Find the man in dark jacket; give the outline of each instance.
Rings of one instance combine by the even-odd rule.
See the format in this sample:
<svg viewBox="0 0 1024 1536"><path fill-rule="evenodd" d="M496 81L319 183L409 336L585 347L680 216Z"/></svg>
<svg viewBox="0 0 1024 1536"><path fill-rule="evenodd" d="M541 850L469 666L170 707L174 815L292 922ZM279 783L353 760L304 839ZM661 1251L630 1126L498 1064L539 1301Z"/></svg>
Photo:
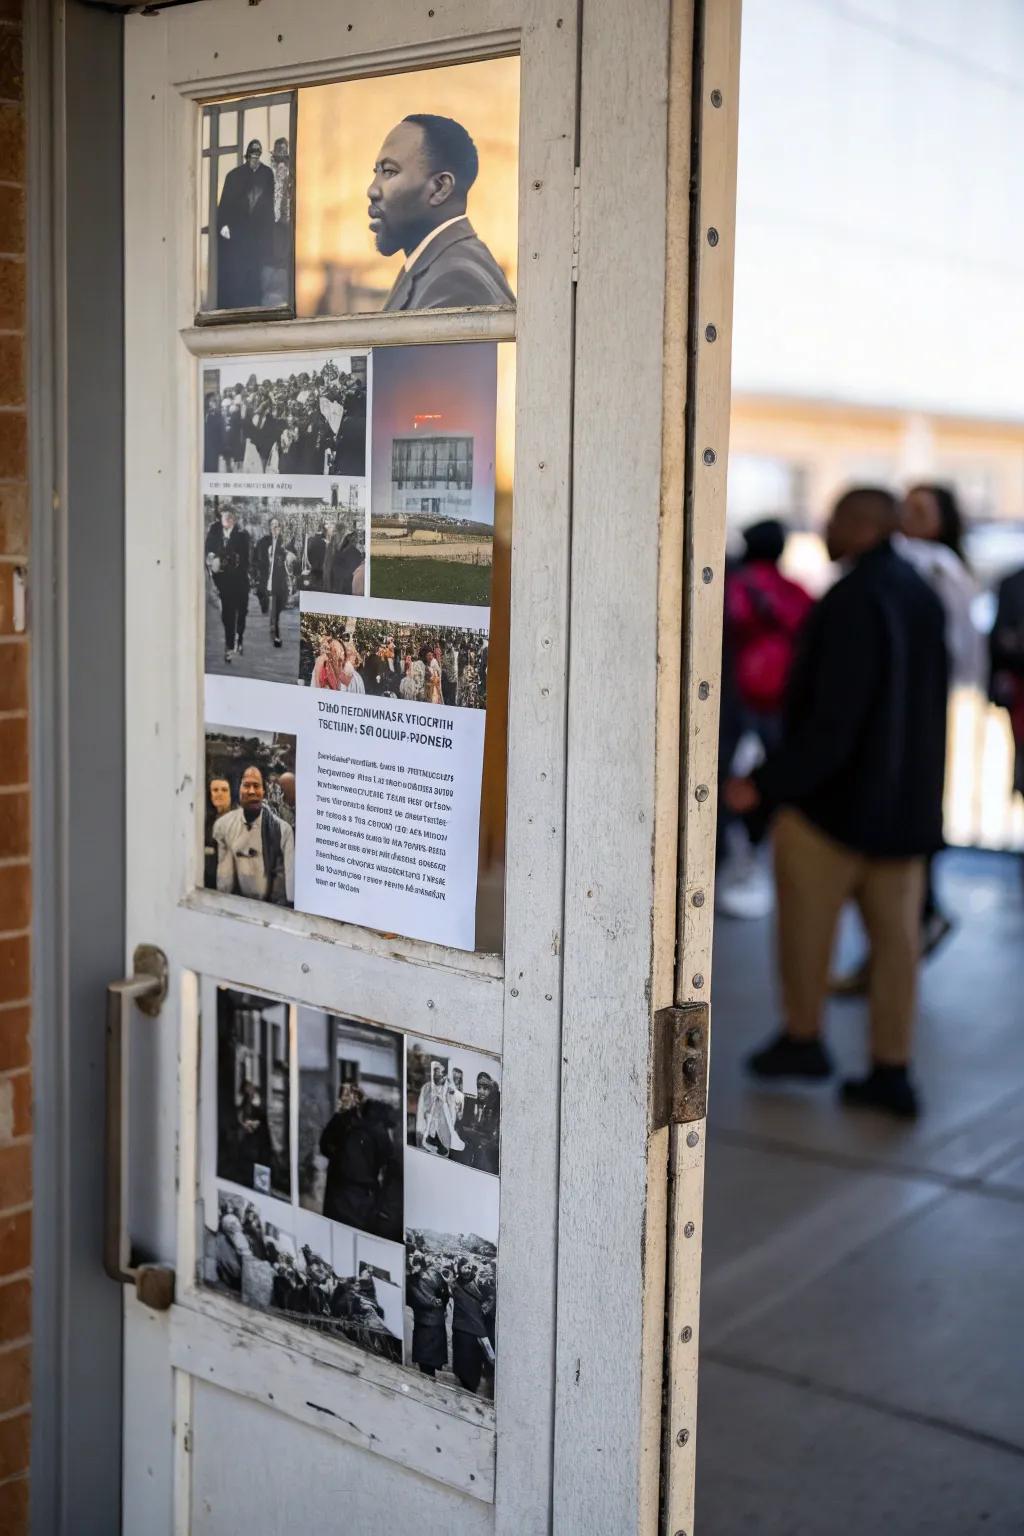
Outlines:
<svg viewBox="0 0 1024 1536"><path fill-rule="evenodd" d="M515 304L514 294L488 247L479 239L467 217L467 197L480 169L476 148L465 127L449 118L428 114L412 114L393 128L381 147L368 190L369 221L378 251L387 256L403 250L406 260L384 304L385 311Z"/></svg>
<svg viewBox="0 0 1024 1536"><path fill-rule="evenodd" d="M205 538L205 556L220 602L225 641L225 662L231 662L234 656L242 654L250 588L249 579L251 550L249 534L237 525L234 509L225 505L221 509L219 522L212 523Z"/></svg>
<svg viewBox="0 0 1024 1536"><path fill-rule="evenodd" d="M273 262L275 173L262 162L262 145L257 139L247 145L244 162L227 174L217 209L218 251L217 284L217 307L221 309L259 308L264 302L264 269Z"/></svg>
<svg viewBox="0 0 1024 1536"><path fill-rule="evenodd" d="M453 1369L461 1385L468 1391L477 1392L484 1369L490 1358L489 1349L488 1323L485 1313L487 1290L480 1280L477 1267L468 1260L463 1259L458 1262L452 1291L453 1299L452 1337Z"/></svg>
<svg viewBox="0 0 1024 1536"><path fill-rule="evenodd" d="M780 967L784 1014L784 1031L750 1059L750 1069L760 1077L824 1078L833 1070L820 1036L830 954L841 908L852 897L860 906L872 948L870 995L872 1069L867 1077L842 1084L845 1103L882 1108L909 1119L918 1112L917 1096L908 1076L920 941L920 916L925 858L941 848L948 672L942 607L930 589L889 543L897 522L897 503L885 490L862 488L846 493L835 506L827 533L830 557L851 563L848 573L827 593L807 623L789 687L782 744L749 779L730 780L725 789L727 807L740 814L773 815Z"/></svg>
<svg viewBox="0 0 1024 1536"><path fill-rule="evenodd" d="M279 519L272 518L269 532L256 541L255 556L257 592L262 612L269 613L271 639L274 646L280 648L282 644L280 633L280 616L288 601L290 591L289 576L289 557L294 557L294 550L284 541Z"/></svg>
<svg viewBox="0 0 1024 1536"><path fill-rule="evenodd" d="M318 1149L328 1162L323 1214L331 1219L375 1235L391 1237L392 1231L383 1231L381 1213L382 1183L393 1157L391 1140L379 1117L367 1112L363 1089L345 1083L339 1093L338 1109L322 1132Z"/></svg>

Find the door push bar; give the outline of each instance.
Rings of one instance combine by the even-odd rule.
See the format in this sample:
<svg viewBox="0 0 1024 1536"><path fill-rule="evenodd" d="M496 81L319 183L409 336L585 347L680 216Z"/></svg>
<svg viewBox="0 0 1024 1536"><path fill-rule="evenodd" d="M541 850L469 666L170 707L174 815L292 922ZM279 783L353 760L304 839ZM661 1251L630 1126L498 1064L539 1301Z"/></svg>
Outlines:
<svg viewBox="0 0 1024 1536"><path fill-rule="evenodd" d="M168 966L165 954L155 946L139 945L133 955L134 974L107 985L106 1056L105 1186L104 1268L109 1277L119 1283L134 1284L140 1300L155 1311L168 1310L174 1299L175 1272L169 1265L132 1263L132 1244L127 1221L128 1147L125 1132L128 1093L126 1075L126 1039L134 1003L145 1017L157 1018L168 990Z"/></svg>

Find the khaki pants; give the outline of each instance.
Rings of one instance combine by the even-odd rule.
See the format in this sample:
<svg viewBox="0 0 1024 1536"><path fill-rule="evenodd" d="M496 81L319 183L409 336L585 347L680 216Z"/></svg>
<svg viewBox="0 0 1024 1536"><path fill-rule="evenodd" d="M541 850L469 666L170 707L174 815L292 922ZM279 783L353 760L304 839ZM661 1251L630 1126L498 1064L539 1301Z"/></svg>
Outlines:
<svg viewBox="0 0 1024 1536"><path fill-rule="evenodd" d="M925 864L924 858L902 859L872 858L849 849L829 838L798 811L786 807L776 817L773 835L777 906L778 956L786 1031L796 1039L818 1038L833 945L841 908L850 898L858 902L870 943L870 1028L872 1060L881 1065L903 1065L909 1063L915 1002Z"/></svg>

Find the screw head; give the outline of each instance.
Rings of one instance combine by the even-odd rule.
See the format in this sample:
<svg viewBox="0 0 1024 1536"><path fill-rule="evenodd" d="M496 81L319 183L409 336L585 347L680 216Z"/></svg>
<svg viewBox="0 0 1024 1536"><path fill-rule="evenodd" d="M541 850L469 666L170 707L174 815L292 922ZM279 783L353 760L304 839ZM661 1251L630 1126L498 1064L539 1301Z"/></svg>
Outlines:
<svg viewBox="0 0 1024 1536"><path fill-rule="evenodd" d="M691 1239L695 1231L695 1226L693 1222L687 1222L684 1227L683 1232L684 1238Z"/></svg>
<svg viewBox="0 0 1024 1536"><path fill-rule="evenodd" d="M699 1026L694 1026L687 1030L686 1039L686 1043L689 1049L696 1050L701 1046L703 1038L702 1031Z"/></svg>
<svg viewBox="0 0 1024 1536"><path fill-rule="evenodd" d="M717 339L718 333L715 324L708 324L705 329L705 337L708 343L714 343Z"/></svg>
<svg viewBox="0 0 1024 1536"><path fill-rule="evenodd" d="M708 228L706 237L708 245L715 248L719 242L719 233L714 226Z"/></svg>
<svg viewBox="0 0 1024 1536"><path fill-rule="evenodd" d="M710 584L713 580L713 569L709 566L705 566L702 570L702 581L706 584Z"/></svg>
<svg viewBox="0 0 1024 1536"><path fill-rule="evenodd" d="M716 462L717 456L714 450L710 448L706 448L703 452L702 457L705 465L711 466Z"/></svg>
<svg viewBox="0 0 1024 1536"><path fill-rule="evenodd" d="M704 904L705 898L703 891L695 891L692 897L692 905L697 908L701 908Z"/></svg>
<svg viewBox="0 0 1024 1536"><path fill-rule="evenodd" d="M680 1341L685 1344L692 1341L693 1333L692 1327L688 1325L681 1330L680 1337Z"/></svg>
<svg viewBox="0 0 1024 1536"><path fill-rule="evenodd" d="M700 803L706 802L709 797L709 791L708 786L701 784L696 787L695 794L696 800Z"/></svg>
<svg viewBox="0 0 1024 1536"><path fill-rule="evenodd" d="M722 107L723 99L722 92L716 88L710 92L710 100L713 107L718 108Z"/></svg>
<svg viewBox="0 0 1024 1536"><path fill-rule="evenodd" d="M691 1130L688 1134L686 1139L688 1147L695 1148L699 1142L699 1136L697 1132Z"/></svg>
<svg viewBox="0 0 1024 1536"><path fill-rule="evenodd" d="M701 681L698 686L698 698L703 701L707 700L710 694L710 687L709 683L705 681Z"/></svg>
<svg viewBox="0 0 1024 1536"><path fill-rule="evenodd" d="M692 984L695 989L699 990L703 988L705 979L702 973L695 973L692 978Z"/></svg>
<svg viewBox="0 0 1024 1536"><path fill-rule="evenodd" d="M689 1430L684 1428L677 1433L676 1440L677 1445L684 1446L688 1443L690 1436Z"/></svg>

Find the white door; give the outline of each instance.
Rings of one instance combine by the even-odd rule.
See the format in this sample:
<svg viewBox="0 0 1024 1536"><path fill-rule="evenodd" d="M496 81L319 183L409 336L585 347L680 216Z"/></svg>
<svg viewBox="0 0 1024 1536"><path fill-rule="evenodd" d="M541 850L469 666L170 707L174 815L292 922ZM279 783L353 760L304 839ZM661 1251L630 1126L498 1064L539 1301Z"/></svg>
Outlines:
<svg viewBox="0 0 1024 1536"><path fill-rule="evenodd" d="M714 654L715 616L702 569L720 572L728 350L734 48L718 46L728 104L716 167L719 348L703 403L718 459L693 497L708 512L684 540L683 472L693 12L660 3L629 21L603 0L582 8L546 0L451 0L415 7L386 0L204 0L127 20L125 51L128 967L142 944L167 956L168 993L155 1020L135 1012L124 1025L122 1265L163 1264L125 1291L124 1529L130 1533L276 1531L301 1523L360 1532L653 1531L663 1477L673 1515L692 1504L692 1460L662 1469L673 1413L662 1419L664 1294L694 1336L699 1236L669 1266L671 1221L699 1222L703 1124L691 1129L669 1202L669 1133L654 1104L659 1009L707 998L713 799L689 779L712 780L715 706L683 722L678 701ZM696 1344L671 1362L671 1384L692 1418ZM686 592L702 640L681 645ZM679 762L697 824L679 813Z"/></svg>

